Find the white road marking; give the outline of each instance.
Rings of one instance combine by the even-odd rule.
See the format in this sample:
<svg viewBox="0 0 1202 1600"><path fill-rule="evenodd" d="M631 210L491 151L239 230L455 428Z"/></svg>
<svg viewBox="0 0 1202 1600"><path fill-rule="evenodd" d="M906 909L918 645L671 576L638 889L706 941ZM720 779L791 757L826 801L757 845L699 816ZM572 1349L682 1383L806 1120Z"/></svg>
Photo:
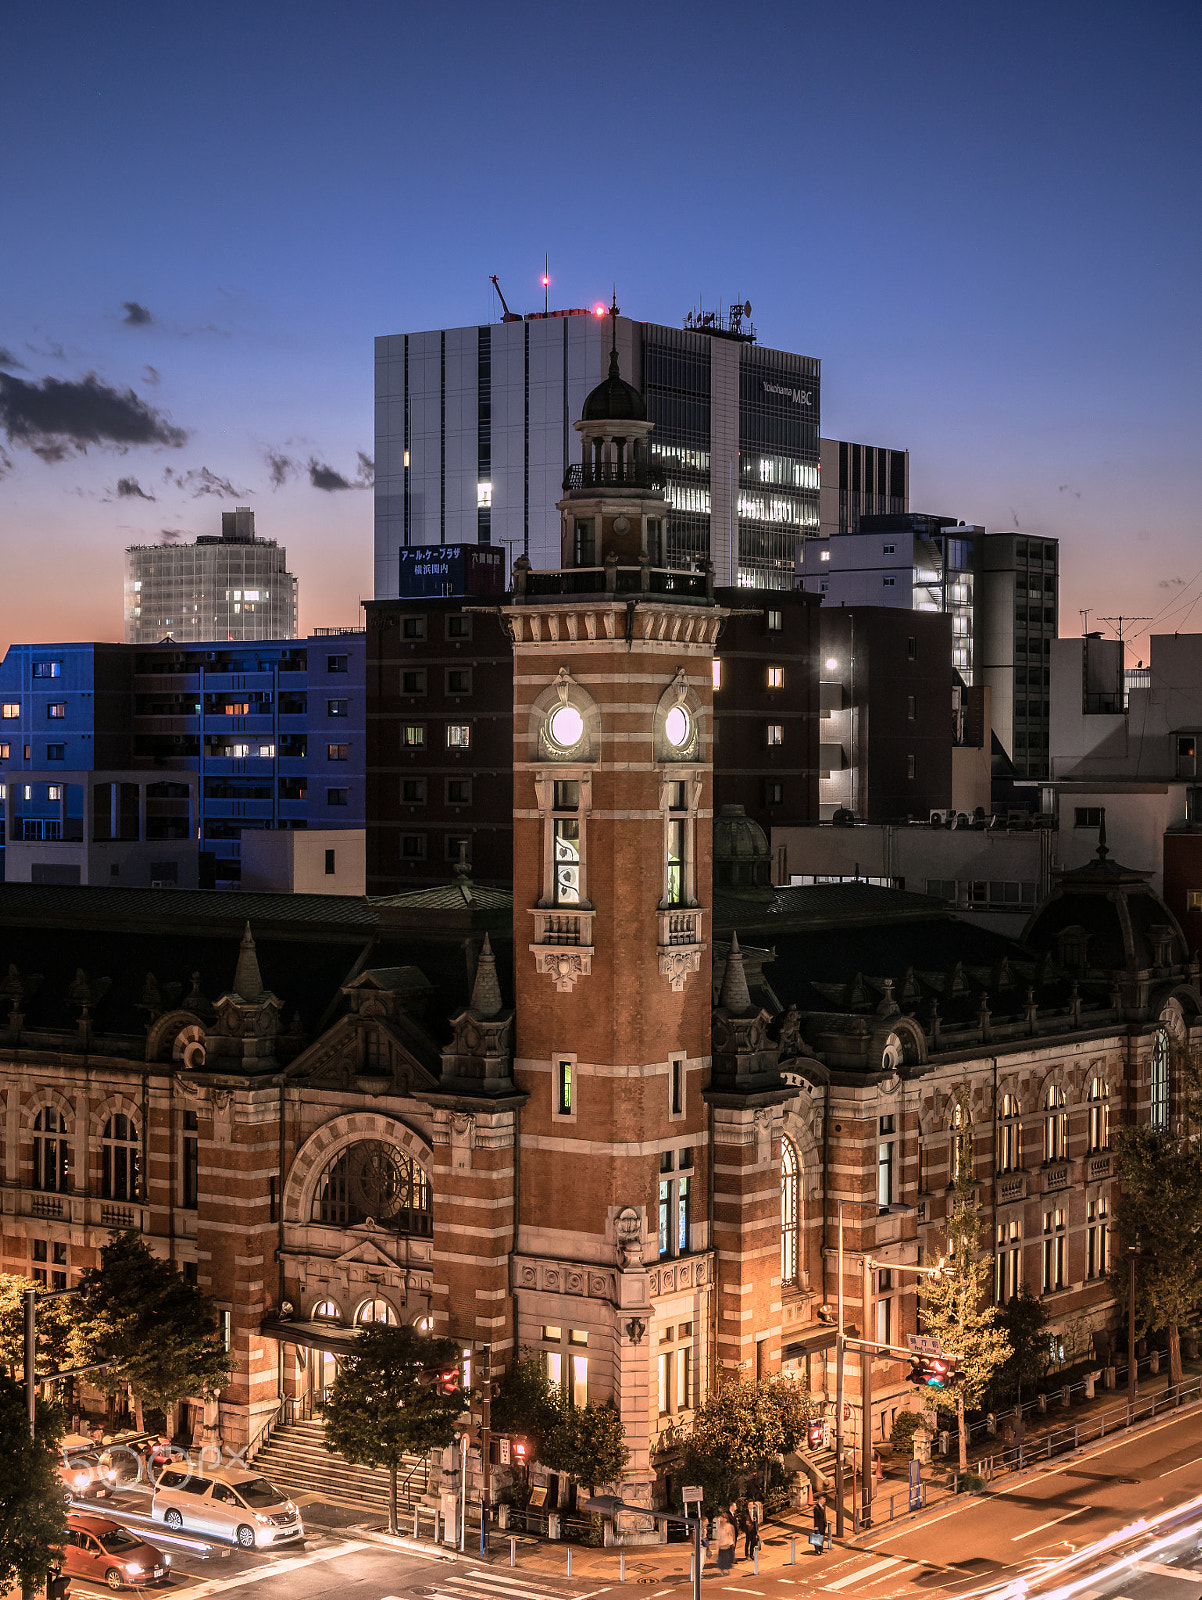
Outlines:
<svg viewBox="0 0 1202 1600"><path fill-rule="evenodd" d="M312 1554L270 1563L232 1578L223 1580L208 1580L189 1591L189 1600L197 1600L201 1597L226 1591L244 1585L254 1584L269 1578L292 1572L319 1562L331 1560L341 1555L375 1547L366 1541L350 1541Z"/></svg>
<svg viewBox="0 0 1202 1600"><path fill-rule="evenodd" d="M1172 1566L1164 1563L1143 1561L1137 1561L1132 1564L1138 1570L1163 1576L1173 1577L1190 1582L1197 1586L1199 1580L1197 1572Z"/></svg>
<svg viewBox="0 0 1202 1600"><path fill-rule="evenodd" d="M838 1591L869 1579L901 1563L902 1557L890 1557L866 1567L858 1570L834 1582L823 1585L825 1589Z"/></svg>
<svg viewBox="0 0 1202 1600"><path fill-rule="evenodd" d="M1012 1537L1011 1542L1019 1542L1041 1531L1057 1525L1078 1515L1092 1508L1083 1506L1068 1512L1063 1515L1040 1524Z"/></svg>

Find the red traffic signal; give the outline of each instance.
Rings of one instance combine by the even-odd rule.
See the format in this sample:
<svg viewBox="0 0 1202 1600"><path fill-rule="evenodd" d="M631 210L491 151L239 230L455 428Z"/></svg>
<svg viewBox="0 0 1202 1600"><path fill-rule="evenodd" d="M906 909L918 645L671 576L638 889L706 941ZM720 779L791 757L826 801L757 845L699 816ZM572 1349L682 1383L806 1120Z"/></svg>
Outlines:
<svg viewBox="0 0 1202 1600"><path fill-rule="evenodd" d="M807 1437L809 1446L812 1451L821 1448L824 1436L824 1427L821 1421L809 1424Z"/></svg>
<svg viewBox="0 0 1202 1600"><path fill-rule="evenodd" d="M449 1365L424 1369L419 1380L422 1384L431 1387L440 1395L451 1396L461 1389L461 1376L458 1365Z"/></svg>
<svg viewBox="0 0 1202 1600"><path fill-rule="evenodd" d="M525 1464L529 1454L527 1440L518 1438L514 1438L511 1443L511 1456L514 1464Z"/></svg>
<svg viewBox="0 0 1202 1600"><path fill-rule="evenodd" d="M963 1374L958 1371L958 1356L923 1356L914 1360L907 1375L907 1381L915 1386L942 1390L962 1382Z"/></svg>

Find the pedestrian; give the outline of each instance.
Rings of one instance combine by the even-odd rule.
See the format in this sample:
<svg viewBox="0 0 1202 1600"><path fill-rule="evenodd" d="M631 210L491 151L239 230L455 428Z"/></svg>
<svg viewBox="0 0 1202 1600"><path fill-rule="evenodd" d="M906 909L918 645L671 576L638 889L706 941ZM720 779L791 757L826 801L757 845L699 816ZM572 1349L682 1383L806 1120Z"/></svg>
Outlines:
<svg viewBox="0 0 1202 1600"><path fill-rule="evenodd" d="M728 1512L720 1512L717 1519L716 1535L717 1553L717 1569L719 1573L729 1573L734 1565L737 1529Z"/></svg>
<svg viewBox="0 0 1202 1600"><path fill-rule="evenodd" d="M828 1522L825 1495L820 1494L815 1501L813 1508L814 1532L818 1536L814 1543L815 1553L821 1553L826 1543Z"/></svg>
<svg viewBox="0 0 1202 1600"><path fill-rule="evenodd" d="M703 1577L710 1546L709 1530L703 1520L702 1525L700 1543L700 1572Z"/></svg>
<svg viewBox="0 0 1202 1600"><path fill-rule="evenodd" d="M760 1529L763 1521L763 1504L757 1500L748 1500L746 1515L747 1519L745 1551L745 1558L750 1560L761 1545Z"/></svg>

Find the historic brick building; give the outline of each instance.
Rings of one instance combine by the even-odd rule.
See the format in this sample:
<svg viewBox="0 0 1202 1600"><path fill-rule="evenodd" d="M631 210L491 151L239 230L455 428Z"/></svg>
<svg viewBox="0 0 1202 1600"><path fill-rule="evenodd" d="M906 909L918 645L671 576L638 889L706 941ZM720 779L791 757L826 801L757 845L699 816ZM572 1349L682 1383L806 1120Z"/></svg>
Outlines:
<svg viewBox="0 0 1202 1600"><path fill-rule="evenodd" d="M203 1423L235 1449L255 1443L288 1399L319 1394L363 1321L405 1319L490 1350L494 1372L523 1347L538 1350L572 1399L616 1402L633 1452L626 1494L662 1495L683 1425L721 1374L792 1371L831 1401L839 1203L843 1205L847 1316L885 1345L914 1330L913 1282L895 1270L937 1249L954 1169L969 1164L995 1255L999 1298L1026 1281L1045 1295L1052 1322L1104 1338L1115 1316L1104 1276L1112 1188L1109 1135L1120 1119L1174 1119L1173 1037L1198 1037L1198 970L1175 920L1144 879L1105 857L1061 878L1018 942L961 922L928 897L852 884L776 890L768 884L766 839L751 818L713 818L713 648L722 614L706 578L657 566L664 506L645 448L650 425L615 368L581 419L582 460L562 499L563 568L548 574L518 564L519 588L503 612L512 652L513 891L482 887L461 871L439 885L374 900L4 886L0 891L0 1100L4 1127L0 1261L6 1270L75 1278L114 1227L134 1226L218 1300L239 1370ZM872 1436L910 1396L895 1362L875 1369ZM859 1291L865 1252L875 1261L870 1309Z"/></svg>

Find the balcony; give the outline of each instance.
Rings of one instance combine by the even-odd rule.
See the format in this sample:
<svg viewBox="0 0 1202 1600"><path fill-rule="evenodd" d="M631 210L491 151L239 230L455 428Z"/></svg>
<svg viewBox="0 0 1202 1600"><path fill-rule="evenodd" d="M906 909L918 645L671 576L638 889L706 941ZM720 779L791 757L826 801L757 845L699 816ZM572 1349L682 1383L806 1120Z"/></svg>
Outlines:
<svg viewBox="0 0 1202 1600"><path fill-rule="evenodd" d="M1043 1193L1049 1193L1069 1188L1069 1179L1070 1165L1066 1160L1046 1165L1043 1171Z"/></svg>
<svg viewBox="0 0 1202 1600"><path fill-rule="evenodd" d="M659 931L658 935L659 973L668 978L671 990L675 992L683 991L688 976L700 970L701 955L705 947L702 936L704 911L700 908L674 908L658 912Z"/></svg>
<svg viewBox="0 0 1202 1600"><path fill-rule="evenodd" d="M633 460L624 456L619 460L604 460L570 465L565 473L562 486L565 493L584 494L591 490L624 489L659 489L665 487L668 480L663 469L645 460Z"/></svg>
<svg viewBox="0 0 1202 1600"><path fill-rule="evenodd" d="M622 566L611 564L604 567L580 567L547 572L533 572L518 568L516 575L517 599L648 593L690 600L712 600L713 574L644 566Z"/></svg>
<svg viewBox="0 0 1202 1600"><path fill-rule="evenodd" d="M553 907L547 908L531 908L534 919L534 939L530 946L536 960L536 970L551 977L559 992L571 992L579 978L590 975L593 951L592 926L596 913L593 909Z"/></svg>
<svg viewBox="0 0 1202 1600"><path fill-rule="evenodd" d="M1025 1199L1027 1191L1027 1174L1022 1170L998 1174L995 1181L996 1202L1000 1205L1006 1205Z"/></svg>
<svg viewBox="0 0 1202 1600"><path fill-rule="evenodd" d="M1110 1151L1103 1151L1090 1155L1087 1159L1087 1181L1092 1182L1102 1181L1111 1177L1112 1173L1112 1157Z"/></svg>
<svg viewBox="0 0 1202 1600"><path fill-rule="evenodd" d="M591 909L554 907L556 908L534 908L534 942L539 945L583 946L592 947L592 923L596 913Z"/></svg>

